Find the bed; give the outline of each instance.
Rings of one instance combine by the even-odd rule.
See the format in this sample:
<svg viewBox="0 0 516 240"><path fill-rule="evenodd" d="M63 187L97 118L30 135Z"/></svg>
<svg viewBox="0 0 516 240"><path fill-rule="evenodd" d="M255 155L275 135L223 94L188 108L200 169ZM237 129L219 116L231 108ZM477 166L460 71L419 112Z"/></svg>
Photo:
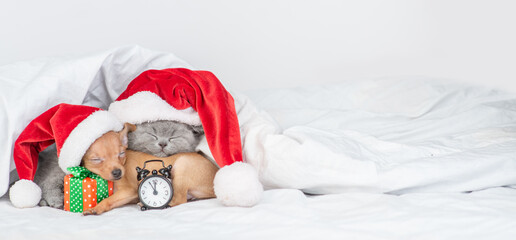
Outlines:
<svg viewBox="0 0 516 240"><path fill-rule="evenodd" d="M266 190L261 201L251 208L225 207L215 199L196 201L165 210L141 212L136 205L129 205L98 216L86 216L46 207L19 209L12 206L7 195L8 186L15 180L12 153L13 143L28 122L51 106L62 102L106 108L125 88L130 81L145 70L182 67L196 69L171 53L158 52L131 45L83 56L39 59L0 66L0 129L0 195L0 239L123 238L238 239L289 238L308 239L514 239L516 231L516 95L498 90L426 78L388 78L290 88L265 89L240 92L229 89L235 99L242 139L244 160L255 167Z"/></svg>

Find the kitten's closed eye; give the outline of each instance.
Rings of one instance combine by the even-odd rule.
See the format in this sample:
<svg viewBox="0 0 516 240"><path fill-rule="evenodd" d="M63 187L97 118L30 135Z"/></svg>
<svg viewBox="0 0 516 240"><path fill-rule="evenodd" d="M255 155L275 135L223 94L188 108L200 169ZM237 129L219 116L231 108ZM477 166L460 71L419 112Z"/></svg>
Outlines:
<svg viewBox="0 0 516 240"><path fill-rule="evenodd" d="M181 138L180 136L173 136L175 137L170 137L168 140L171 142L175 140L177 140Z"/></svg>
<svg viewBox="0 0 516 240"><path fill-rule="evenodd" d="M151 133L146 132L146 134L147 134L154 138L154 140L158 140L158 137L155 135Z"/></svg>

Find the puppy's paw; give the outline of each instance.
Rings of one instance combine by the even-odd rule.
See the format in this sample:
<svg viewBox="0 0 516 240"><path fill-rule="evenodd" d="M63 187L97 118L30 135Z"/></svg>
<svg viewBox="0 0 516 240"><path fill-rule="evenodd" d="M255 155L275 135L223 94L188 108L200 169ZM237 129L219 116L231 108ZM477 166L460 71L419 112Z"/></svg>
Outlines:
<svg viewBox="0 0 516 240"><path fill-rule="evenodd" d="M98 214L94 208L89 209L83 211L83 216L92 215L98 215Z"/></svg>

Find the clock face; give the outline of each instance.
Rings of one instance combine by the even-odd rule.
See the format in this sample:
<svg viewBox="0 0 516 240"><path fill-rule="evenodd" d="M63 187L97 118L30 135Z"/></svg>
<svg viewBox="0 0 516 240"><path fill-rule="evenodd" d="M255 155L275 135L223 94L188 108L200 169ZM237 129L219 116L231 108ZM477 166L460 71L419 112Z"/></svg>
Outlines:
<svg viewBox="0 0 516 240"><path fill-rule="evenodd" d="M140 202L150 208L161 208L167 206L171 199L172 199L173 191L172 187L169 181L165 177L158 175L152 175L142 180L138 189Z"/></svg>

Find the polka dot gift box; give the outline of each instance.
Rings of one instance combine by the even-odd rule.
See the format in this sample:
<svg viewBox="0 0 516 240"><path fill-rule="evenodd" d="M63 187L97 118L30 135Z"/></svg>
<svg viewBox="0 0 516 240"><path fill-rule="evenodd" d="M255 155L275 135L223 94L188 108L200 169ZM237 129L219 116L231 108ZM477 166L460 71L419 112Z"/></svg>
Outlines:
<svg viewBox="0 0 516 240"><path fill-rule="evenodd" d="M73 174L66 175L64 179L64 210L68 211L81 213L85 210L95 207L102 200L113 194L113 182L102 179L99 175L93 173L81 166L71 167L66 169Z"/></svg>

